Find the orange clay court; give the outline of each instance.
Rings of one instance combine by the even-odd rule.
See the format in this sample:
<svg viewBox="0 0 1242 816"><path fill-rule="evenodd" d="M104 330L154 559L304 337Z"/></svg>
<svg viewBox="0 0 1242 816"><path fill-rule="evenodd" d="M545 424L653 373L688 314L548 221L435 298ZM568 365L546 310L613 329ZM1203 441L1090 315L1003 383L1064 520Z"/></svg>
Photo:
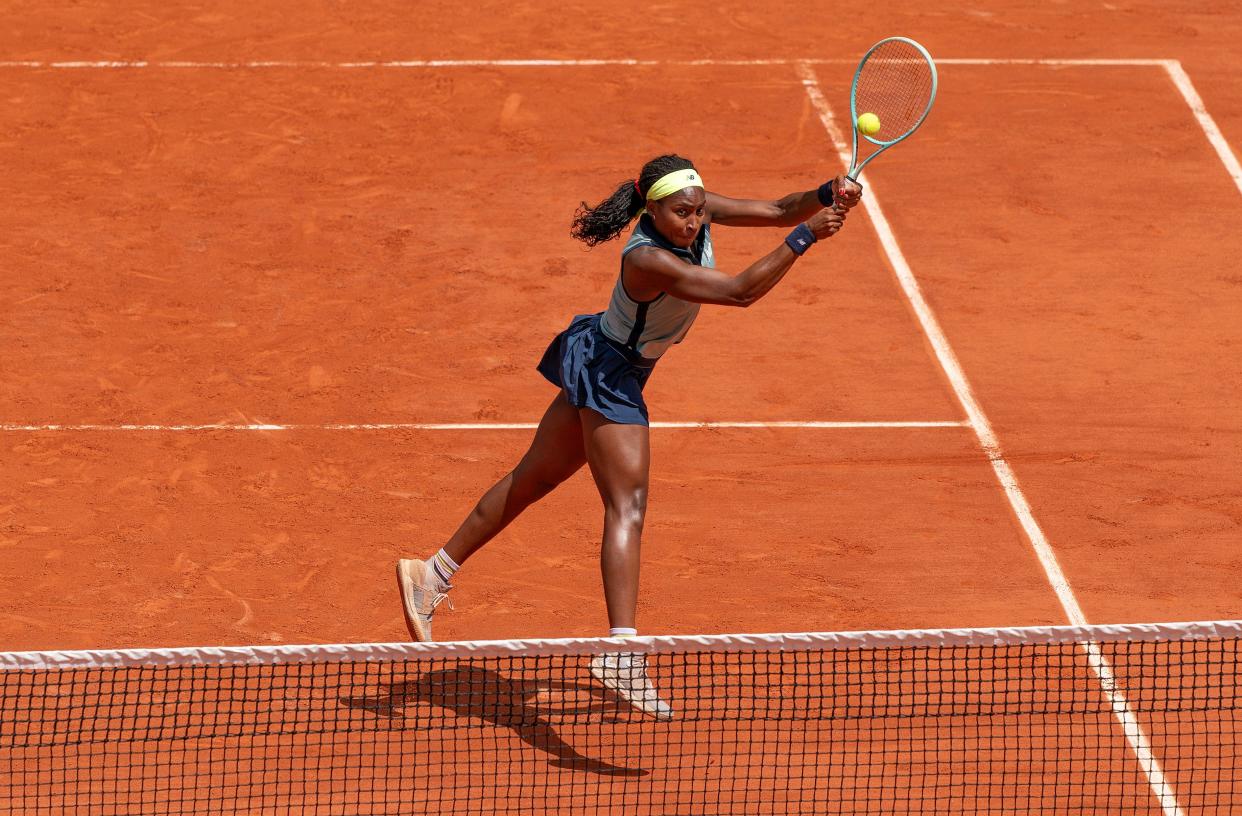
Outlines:
<svg viewBox="0 0 1242 816"><path fill-rule="evenodd" d="M6 270L0 333L0 651L391 642L407 638L391 576L394 559L432 555L486 488L516 463L554 389L534 369L542 351L573 315L603 310L616 277L619 242L587 251L567 234L576 205L601 198L659 152L687 155L720 193L765 199L812 188L844 169L832 128L848 130L848 82L865 47L891 33L917 37L939 61L940 94L925 126L866 168L864 199L840 234L807 254L768 296L749 310L705 306L687 340L663 358L645 393L653 418L650 504L643 539L639 632L652 635L1031 626L1242 619L1242 374L1242 168L1242 84L1237 71L1242 20L1232 2L909 4L904 7L831 9L800 4L386 3L51 4L10 12L0 39L0 233ZM436 640L596 637L608 631L599 572L600 500L585 468L468 561L436 623ZM719 267L734 273L775 246L786 230L715 230Z"/></svg>

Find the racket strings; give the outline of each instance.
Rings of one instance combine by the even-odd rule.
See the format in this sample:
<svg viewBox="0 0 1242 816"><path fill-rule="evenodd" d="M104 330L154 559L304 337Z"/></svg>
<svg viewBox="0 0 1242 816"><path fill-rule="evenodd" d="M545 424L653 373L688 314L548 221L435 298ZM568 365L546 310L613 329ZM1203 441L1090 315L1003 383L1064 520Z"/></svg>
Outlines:
<svg viewBox="0 0 1242 816"><path fill-rule="evenodd" d="M933 69L924 55L916 47L901 41L890 41L882 44L871 53L862 65L857 82L855 99L857 113L873 112L881 121L881 131L873 137L876 141L888 142L901 138L915 129L932 101L934 85Z"/></svg>

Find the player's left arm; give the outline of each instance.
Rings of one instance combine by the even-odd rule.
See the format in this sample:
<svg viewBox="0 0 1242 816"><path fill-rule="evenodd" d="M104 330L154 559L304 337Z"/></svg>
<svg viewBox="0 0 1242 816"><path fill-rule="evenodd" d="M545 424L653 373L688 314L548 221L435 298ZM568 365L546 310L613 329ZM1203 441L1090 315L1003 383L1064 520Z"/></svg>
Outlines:
<svg viewBox="0 0 1242 816"><path fill-rule="evenodd" d="M706 204L712 223L730 226L794 226L804 221L816 212L831 203L848 210L859 203L862 191L861 186L841 175L815 190L791 194L772 201L737 199L710 192L706 193Z"/></svg>

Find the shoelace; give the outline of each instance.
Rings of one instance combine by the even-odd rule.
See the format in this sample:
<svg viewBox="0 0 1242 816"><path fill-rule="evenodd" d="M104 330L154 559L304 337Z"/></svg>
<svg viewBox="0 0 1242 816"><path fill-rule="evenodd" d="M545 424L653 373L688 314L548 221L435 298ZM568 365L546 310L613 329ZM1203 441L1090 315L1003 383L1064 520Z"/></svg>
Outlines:
<svg viewBox="0 0 1242 816"><path fill-rule="evenodd" d="M433 615L436 608L442 603L447 602L448 607L451 611L455 609L454 604L445 592L441 592L437 590L433 590L426 586L422 586L421 589L425 594L432 594L430 608L426 613L420 613L425 615L429 618ZM445 584L442 588L447 591L454 587L450 584Z"/></svg>

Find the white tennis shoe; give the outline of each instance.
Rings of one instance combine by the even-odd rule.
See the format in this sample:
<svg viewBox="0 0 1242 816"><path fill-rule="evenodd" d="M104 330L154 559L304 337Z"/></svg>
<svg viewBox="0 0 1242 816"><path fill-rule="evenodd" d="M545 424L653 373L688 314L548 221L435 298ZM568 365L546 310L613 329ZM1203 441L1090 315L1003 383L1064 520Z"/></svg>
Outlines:
<svg viewBox="0 0 1242 816"><path fill-rule="evenodd" d="M592 658L589 664L590 673L606 687L615 691L634 708L659 720L666 721L673 719L674 715L672 707L660 697L658 691L647 676L646 665L646 655L628 653L598 654Z"/></svg>
<svg viewBox="0 0 1242 816"><path fill-rule="evenodd" d="M396 566L396 575L406 624L412 638L419 642L432 642L432 621L435 609L446 600L450 609L454 606L446 594L453 586L441 582L424 561L413 559L399 559Z"/></svg>

